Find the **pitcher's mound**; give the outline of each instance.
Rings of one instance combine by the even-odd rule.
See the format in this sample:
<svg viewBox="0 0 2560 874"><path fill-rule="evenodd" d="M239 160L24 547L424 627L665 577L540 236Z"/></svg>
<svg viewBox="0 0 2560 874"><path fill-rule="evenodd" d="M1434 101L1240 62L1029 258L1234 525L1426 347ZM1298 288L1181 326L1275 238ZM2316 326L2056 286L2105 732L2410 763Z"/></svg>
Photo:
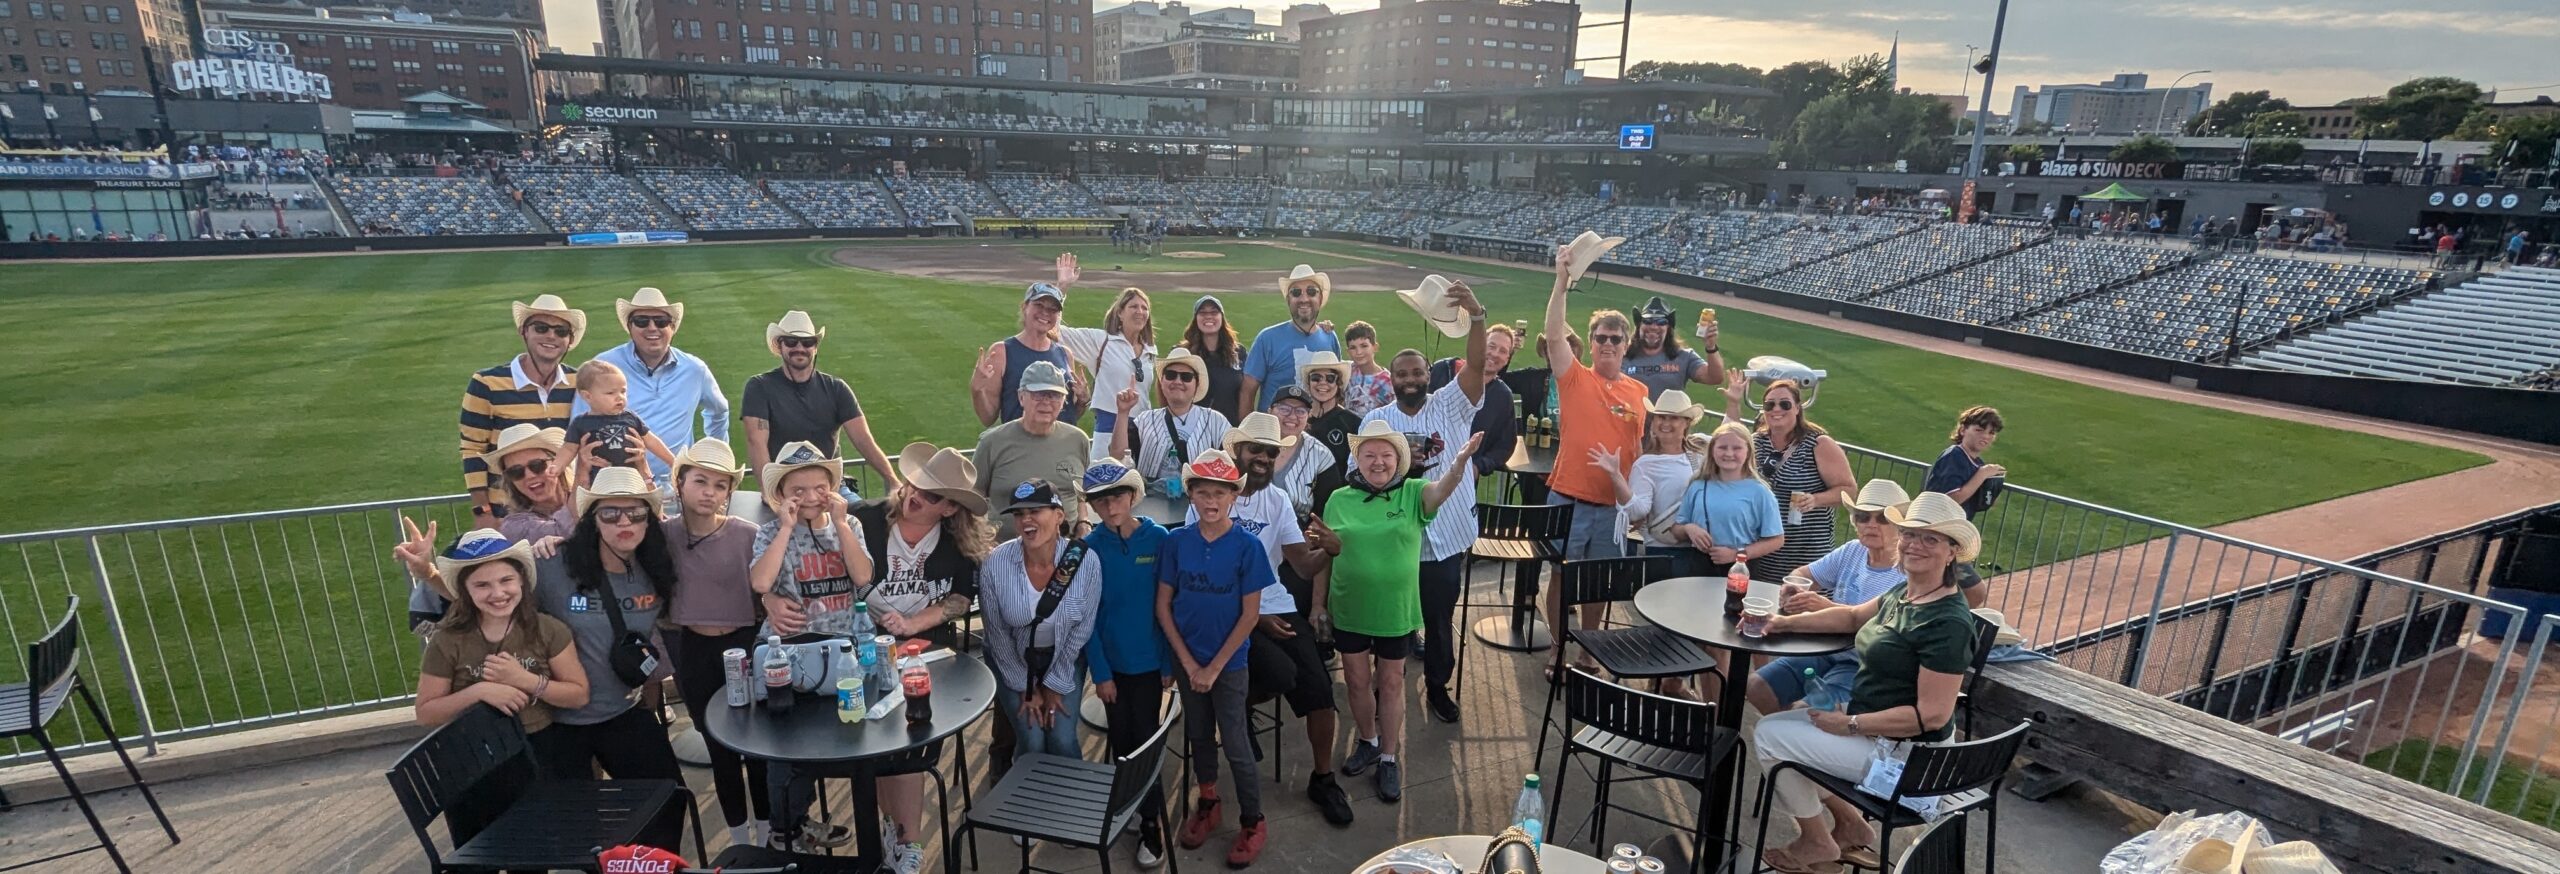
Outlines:
<svg viewBox="0 0 2560 874"><path fill-rule="evenodd" d="M1224 253L1205 251L1176 251L1165 253L1165 257L1180 259L1213 259L1227 257Z"/></svg>

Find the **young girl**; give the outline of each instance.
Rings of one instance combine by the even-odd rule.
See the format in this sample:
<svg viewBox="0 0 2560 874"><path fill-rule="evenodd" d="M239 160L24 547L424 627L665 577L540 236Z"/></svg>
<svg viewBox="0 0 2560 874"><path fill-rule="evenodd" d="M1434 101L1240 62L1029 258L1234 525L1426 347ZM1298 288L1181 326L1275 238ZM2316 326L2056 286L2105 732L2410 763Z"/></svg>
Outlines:
<svg viewBox="0 0 2560 874"><path fill-rule="evenodd" d="M1672 531L1674 537L1705 557L1704 575L1723 576L1735 561L1758 561L1776 552L1785 544L1784 523L1775 496L1754 465L1751 431L1739 423L1729 420L1709 434L1708 457L1684 491Z"/></svg>
<svg viewBox="0 0 2560 874"><path fill-rule="evenodd" d="M569 628L559 620L540 613L532 594L535 579L529 543L512 542L492 529L467 532L449 551L433 560L438 573L427 580L452 603L445 617L427 641L418 682L415 717L422 726L443 726L474 705L485 704L517 718L539 752L559 733L549 732L554 708L573 708L587 703L587 683ZM447 814L457 844L466 841L500 811L459 806Z"/></svg>
<svg viewBox="0 0 2560 874"><path fill-rule="evenodd" d="M752 651L756 642L756 596L749 578L758 525L727 514L733 489L743 472L726 441L710 437L690 444L670 469L680 512L661 523L672 545L677 579L668 614L677 627L667 633L680 696L695 725L704 725L704 714L726 687L720 653L732 648ZM714 786L733 844L762 842L770 821L767 773L763 760L748 760L705 736Z"/></svg>
<svg viewBox="0 0 2560 874"><path fill-rule="evenodd" d="M579 367L579 397L588 410L572 419L563 444L554 463L574 470L574 485L588 486L597 467L588 461L591 457L605 466L635 467L646 474L649 468L638 459L642 450L671 468L675 459L669 447L635 414L628 411L626 378L617 366L598 358Z"/></svg>
<svg viewBox="0 0 2560 874"><path fill-rule="evenodd" d="M873 568L862 533L840 491L842 464L803 440L785 445L760 473L766 501L777 516L757 529L749 580L767 607L768 619L759 637L812 632L840 637L851 634L854 597L872 582ZM770 845L797 851L841 845L851 839L850 829L804 818L814 799L816 774L798 773L782 762L768 763L768 786L774 817Z"/></svg>
<svg viewBox="0 0 2560 874"><path fill-rule="evenodd" d="M1344 347L1351 361L1344 391L1344 405L1356 416L1364 416L1371 410L1393 403L1394 393L1391 373L1375 360L1379 345L1375 327L1364 321L1353 321L1343 333Z"/></svg>

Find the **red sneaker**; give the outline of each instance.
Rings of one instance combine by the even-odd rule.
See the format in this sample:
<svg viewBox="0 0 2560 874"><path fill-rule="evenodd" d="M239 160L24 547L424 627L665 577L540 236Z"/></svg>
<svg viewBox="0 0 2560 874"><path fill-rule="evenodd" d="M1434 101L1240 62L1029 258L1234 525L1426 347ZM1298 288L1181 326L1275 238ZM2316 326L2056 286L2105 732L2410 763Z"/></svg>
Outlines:
<svg viewBox="0 0 2560 874"><path fill-rule="evenodd" d="M1267 820L1241 827L1227 857L1228 868L1243 869L1253 864L1262 852L1267 838Z"/></svg>
<svg viewBox="0 0 2560 874"><path fill-rule="evenodd" d="M1220 820L1220 801L1214 784L1199 787L1192 815L1186 820L1179 834L1179 843L1185 849L1197 849L1205 844L1207 837L1218 827Z"/></svg>

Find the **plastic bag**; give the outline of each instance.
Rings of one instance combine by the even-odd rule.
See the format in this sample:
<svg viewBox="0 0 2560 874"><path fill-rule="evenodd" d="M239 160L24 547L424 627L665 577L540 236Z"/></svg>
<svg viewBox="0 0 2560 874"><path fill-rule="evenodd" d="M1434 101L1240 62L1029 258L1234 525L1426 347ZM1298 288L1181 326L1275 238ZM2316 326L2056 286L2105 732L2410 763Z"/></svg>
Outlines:
<svg viewBox="0 0 2560 874"><path fill-rule="evenodd" d="M2253 817L2238 811L2199 817L2192 811L2182 811L2169 816L2152 830L2129 840L2110 851L2100 862L2099 870L2104 874L2188 874L2183 862L2191 851L2207 840L2216 840L2235 847L2243 842L2260 843L2264 840Z"/></svg>

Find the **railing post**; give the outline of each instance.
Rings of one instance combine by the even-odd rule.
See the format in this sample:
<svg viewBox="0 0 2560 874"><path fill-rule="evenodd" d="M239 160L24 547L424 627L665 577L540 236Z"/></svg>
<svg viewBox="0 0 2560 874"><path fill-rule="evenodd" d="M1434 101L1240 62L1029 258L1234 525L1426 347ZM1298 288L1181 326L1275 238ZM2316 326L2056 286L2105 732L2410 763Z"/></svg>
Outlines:
<svg viewBox="0 0 2560 874"><path fill-rule="evenodd" d="M2139 691L2150 660L2150 650L2157 642L2156 633L2165 599L2166 584L2174 567L2182 532L2172 531L2164 551L2164 559L2141 638L2141 645L2134 654L2132 665L2127 675L2126 687Z"/></svg>
<svg viewBox="0 0 2560 874"><path fill-rule="evenodd" d="M139 671L122 625L120 612L98 537L92 534L85 539L101 607L105 617L105 633L123 668L135 711L135 720L148 755L158 755L156 735Z"/></svg>
<svg viewBox="0 0 2560 874"><path fill-rule="evenodd" d="M2494 779L2504 762L2517 725L2524 713L2528 698L2547 649L2553 642L2553 632L2560 629L2560 615L2545 615L2534 636L2532 647L2518 680L2518 685L2510 703L2506 720L2498 735L2495 749L2491 751L2477 794L2472 799L2475 803L2487 806ZM2519 808L2511 813L2522 817L2526 801L2519 799ZM2509 635L2510 642L2524 631L2516 626Z"/></svg>

